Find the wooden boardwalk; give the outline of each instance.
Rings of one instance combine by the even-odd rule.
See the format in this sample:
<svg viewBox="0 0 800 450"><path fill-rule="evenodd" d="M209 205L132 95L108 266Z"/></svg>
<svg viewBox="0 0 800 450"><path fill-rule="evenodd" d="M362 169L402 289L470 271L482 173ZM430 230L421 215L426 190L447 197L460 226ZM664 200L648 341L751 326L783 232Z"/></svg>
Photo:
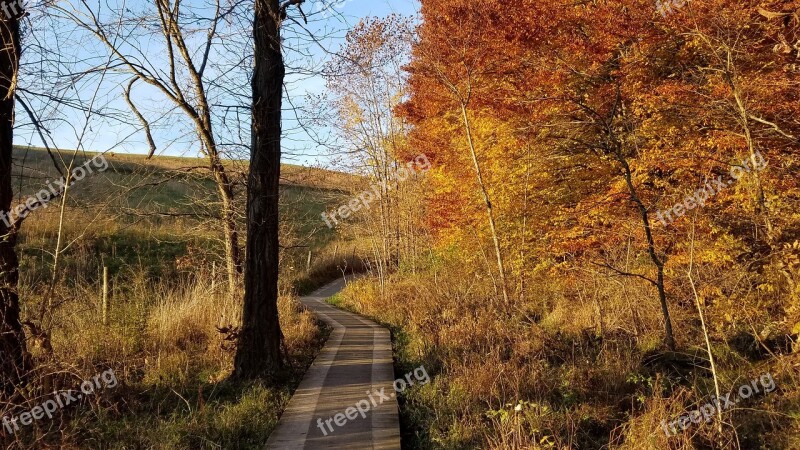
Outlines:
<svg viewBox="0 0 800 450"><path fill-rule="evenodd" d="M400 449L400 435L398 407L392 384L394 379L391 340L388 330L362 317L328 305L325 300L340 291L345 282L341 280L324 287L308 296L301 298L301 302L334 329L326 344L308 371L289 403L267 444L267 449Z"/></svg>

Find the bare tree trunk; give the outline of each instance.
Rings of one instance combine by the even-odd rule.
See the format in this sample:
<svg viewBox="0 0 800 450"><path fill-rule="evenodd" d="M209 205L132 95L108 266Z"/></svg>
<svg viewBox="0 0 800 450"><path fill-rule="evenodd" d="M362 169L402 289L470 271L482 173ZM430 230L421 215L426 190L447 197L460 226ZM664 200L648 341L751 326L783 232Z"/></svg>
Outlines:
<svg viewBox="0 0 800 450"><path fill-rule="evenodd" d="M736 72L731 69L732 63L732 56L728 50L728 65L726 71L726 77L735 100L740 122L744 132L744 136L747 144L751 163L755 164L757 152L753 136L749 125L750 115L744 102L734 74ZM757 167L752 172L754 176L756 184L756 189L754 201L756 212L763 215L766 231L767 239L767 243L771 244L773 239L774 234L773 227L760 173Z"/></svg>
<svg viewBox="0 0 800 450"><path fill-rule="evenodd" d="M401 199L403 196L401 184L397 175L398 171L398 165L397 161L393 161L395 174L394 179L395 185L394 208L395 229L394 230L394 245L391 264L394 269L399 268L401 259Z"/></svg>
<svg viewBox="0 0 800 450"><path fill-rule="evenodd" d="M617 160L621 166L631 202L635 204L642 222L647 244L648 254L657 271L657 276L655 280L649 277L638 276L654 285L657 289L664 322L664 343L670 351L675 351L676 346L665 286L665 261L659 255L657 251L648 210L638 193L633 181L633 173L625 153L623 143L613 131L613 127L605 124L602 129L606 139L606 152ZM609 122L612 123L616 114L624 115L625 108L620 95L619 87L618 85L616 103ZM628 276L632 274L613 269L619 273ZM627 132L633 133L632 126Z"/></svg>
<svg viewBox="0 0 800 450"><path fill-rule="evenodd" d="M716 396L719 399L721 394L716 366L703 309L693 276L695 239L696 213L692 221L689 267L687 273L691 288L695 299L695 303L701 323L702 330L705 340L707 353L709 357L710 366L713 378ZM723 433L723 424L722 411L718 407L717 412L718 421L717 430L721 437Z"/></svg>
<svg viewBox="0 0 800 450"><path fill-rule="evenodd" d="M505 304L509 304L508 286L504 262L501 248L497 231L493 208L488 192L483 180L483 177L472 137L471 126L468 115L466 105L461 101L461 107L462 117L466 131L466 137L472 159L476 173L477 179L484 201L489 225L492 236L495 253L497 261L502 293Z"/></svg>
<svg viewBox="0 0 800 450"><path fill-rule="evenodd" d="M232 295L236 292L242 269L242 263L235 217L233 201L234 196L228 176L218 158L216 158L216 163L211 167L222 201L222 217L226 258L227 275L230 295Z"/></svg>
<svg viewBox="0 0 800 450"><path fill-rule="evenodd" d="M114 54L133 76L124 92L126 102L143 126L150 146L149 158L155 154L156 146L150 131L150 124L131 100L132 87L136 81L143 81L159 91L191 120L208 159L208 169L213 177L222 203L221 217L229 286L232 295L238 288L242 266L234 208L234 191L215 138L210 104L206 90L204 76L218 25L228 14L220 9L219 1L206 38L205 51L199 57L192 52L186 42L187 36L193 36L192 31L180 23L181 11L181 1L159 0L154 2L161 34L164 40L167 70L157 74L122 51L121 44L125 39L112 33L115 27L103 24L94 12L89 12L90 22L85 22L69 9L59 9L62 13L93 34ZM187 92L188 88L193 91L193 95Z"/></svg>
<svg viewBox="0 0 800 450"><path fill-rule="evenodd" d="M18 18L4 18L0 20L0 35L2 39L2 48L0 52L0 212L9 223L0 219L0 390L0 397L9 397L13 395L16 387L24 383L29 367L24 334L20 320L20 308L18 295L19 263L15 247L18 230L11 223L11 217L9 213L13 199L12 180L12 162L14 111L14 95L20 59L20 42Z"/></svg>
<svg viewBox="0 0 800 450"><path fill-rule="evenodd" d="M529 202L529 181L531 169L529 160L530 152L530 147L528 144L526 154L526 165L525 184L523 206L523 217L520 242L519 292L518 296L520 304L524 304L526 299L526 269L527 247L528 206Z"/></svg>
<svg viewBox="0 0 800 450"><path fill-rule="evenodd" d="M669 350L674 351L676 347L674 337L673 328L666 295L664 273L664 263L657 253L648 211L638 194L633 183L632 175L632 171L620 148L615 148L615 154L617 159L623 167L625 180L629 191L630 198L636 205L642 220L648 246L648 253L651 260L657 269L657 280L651 281L657 289L659 296L659 300L664 320L665 336L665 343Z"/></svg>
<svg viewBox="0 0 800 450"><path fill-rule="evenodd" d="M282 335L277 311L279 262L279 213L278 209L281 150L281 113L282 91L285 69L280 46L280 33L281 9L278 0L256 0L254 26L254 58L252 124L252 145L248 184L247 223L248 231L246 247L243 322L235 359L235 378L246 379L277 376L284 366L280 353Z"/></svg>

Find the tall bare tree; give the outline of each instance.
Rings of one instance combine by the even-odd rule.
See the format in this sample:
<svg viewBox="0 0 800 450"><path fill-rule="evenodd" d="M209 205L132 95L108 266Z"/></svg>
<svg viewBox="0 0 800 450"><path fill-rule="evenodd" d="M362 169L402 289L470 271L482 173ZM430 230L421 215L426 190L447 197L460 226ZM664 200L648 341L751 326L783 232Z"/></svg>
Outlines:
<svg viewBox="0 0 800 450"><path fill-rule="evenodd" d="M0 53L0 212L6 220L0 220L0 390L0 395L7 397L13 395L16 386L23 381L28 370L28 361L24 334L20 320L20 308L17 288L19 277L19 260L16 252L17 226L11 219L11 207L13 199L12 174L13 129L15 118L15 101L14 97L21 55L20 42L19 17L7 17L0 14L0 38L2 42Z"/></svg>
<svg viewBox="0 0 800 450"><path fill-rule="evenodd" d="M212 107L208 92L207 70L212 48L218 38L220 24L231 16L240 3L234 2L223 7L220 1L216 1L210 18L190 16L183 10L180 1L156 0L153 14L163 41L166 70L156 66L160 58L149 57L146 49L140 48L131 36L134 32L125 27L132 23L138 27L138 22L131 22L129 10L113 12L110 19L105 19L97 9L84 0L79 0L83 7L82 11L71 10L69 5L58 7L59 11L82 28L90 32L106 46L116 60L109 65L124 67L131 76L123 93L127 102L134 114L140 121L147 136L151 157L156 150L148 122L131 99L131 91L137 81L152 86L188 118L202 146L202 152L207 161L207 167L215 182L221 204L220 221L223 229L229 289L232 293L237 289L242 268L241 257L234 202L234 183L225 164L212 117ZM188 29L190 23L208 23L208 29L199 49L191 48L198 30ZM144 16L137 20L146 21L151 17Z"/></svg>

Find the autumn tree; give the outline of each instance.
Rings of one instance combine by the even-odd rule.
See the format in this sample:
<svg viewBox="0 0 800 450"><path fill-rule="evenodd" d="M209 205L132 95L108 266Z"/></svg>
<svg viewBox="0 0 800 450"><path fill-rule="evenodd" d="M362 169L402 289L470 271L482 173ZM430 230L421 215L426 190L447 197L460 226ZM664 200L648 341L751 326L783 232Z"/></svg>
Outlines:
<svg viewBox="0 0 800 450"><path fill-rule="evenodd" d="M468 368L475 360L495 357L500 381L511 366L528 375L536 357L567 352L536 351L541 335L522 337L538 325L555 343L564 337L605 354L615 344L622 348L605 362L625 370L697 370L697 357L687 357L702 341L715 372L757 354L760 362L773 357L776 364L794 350L800 326L800 224L798 220L798 71L800 55L800 4L796 1L743 1L719 0L678 2L667 12L648 0L582 2L522 0L513 4L462 0L422 0L422 20L409 69L408 99L396 110L409 124L409 146L428 155L434 163L425 200L425 225L434 238L430 270L411 286L397 280L396 297L406 299L399 307L389 302L356 306L380 315L419 332L417 339L434 349L459 348L448 364ZM660 389L633 418L612 426L612 443L633 448L652 442L652 412L687 403L682 391L666 401ZM522 447L543 442L538 434L501 425L487 435L483 447ZM710 427L685 439L725 447L737 439L729 427ZM503 263L510 307L498 306ZM429 303L402 296L404 289L439 296ZM566 448L576 442L572 427L553 438ZM493 339L508 327L514 330L499 346ZM578 446L590 448L606 445L595 440ZM568 371L581 366L580 357L573 358ZM594 367L596 351L589 350L589 364ZM525 347L516 358L513 350L524 341ZM533 386L521 396L538 396ZM454 311L470 311L463 320Z"/></svg>
<svg viewBox="0 0 800 450"><path fill-rule="evenodd" d="M750 2L728 5L718 1L702 5L696 5L668 19L670 23L695 49L687 55L693 77L694 98L705 98L708 102L702 116L714 125L715 133L707 136L714 139L723 159L733 160L733 164L740 164L742 160L748 159L757 165L781 154L775 151L797 143L796 122L790 118L793 111L790 74L796 71L782 55L795 52L784 33L792 21L797 21L792 10L776 2L774 5ZM769 202L779 201L771 192L762 170L751 170L741 182L750 192L749 204L758 219L754 225L754 234L763 244L772 245L779 238ZM714 9L725 11L713 14Z"/></svg>
<svg viewBox="0 0 800 450"><path fill-rule="evenodd" d="M723 318L724 327L732 329L757 320L780 317L788 310L796 288L797 277L788 269L796 255L796 221L786 212L796 208L797 177L792 174L800 129L797 120L798 99L796 90L798 22L796 2L729 2L719 0L692 4L664 18L664 51L659 52L671 65L668 79L663 79L650 104L663 111L658 122L670 125L661 128L661 137L691 164L664 157L661 168L673 166L672 183L678 181L681 174L694 173L701 174L691 182L699 186L707 180L720 179L724 184L704 208L698 224L713 237L701 247L707 249L703 259L706 269L748 274L744 283L740 277L727 283L708 283L704 288L709 303ZM672 227L686 233L687 220L676 220ZM781 325L757 338L780 335ZM741 307L752 301L756 308ZM683 255L677 255L675 262L683 261ZM789 326L798 322L791 318Z"/></svg>
<svg viewBox="0 0 800 450"><path fill-rule="evenodd" d="M635 33L649 30L645 27L625 29L622 22L631 19L614 6L552 5L539 12L543 5L530 4L531 12L516 18L517 24L504 24L502 7L488 4L426 2L422 9L443 19L424 23L411 67L413 96L407 108L418 125L439 119L429 119L445 114L441 132L423 125L426 136L452 132L456 122L460 125L469 163L475 176L493 244L500 287L507 286L504 250L496 214L505 216L507 234L522 234L522 242L528 242L529 212L513 208L497 213L498 198L512 200L506 204L533 204L530 198L547 199L539 204L556 214L549 221L554 241L540 246L541 250L591 251L596 242L611 234L586 231L588 217L610 212L599 199L609 196L628 206L614 213L633 214L638 221L643 250L655 268L653 276L627 272L603 261L615 274L638 277L654 285L664 318L665 340L668 347L675 347L666 293L665 257L658 248L652 225L649 197L643 191L641 173L632 161L640 151L635 137L637 122L627 110L628 93L620 62L633 46ZM499 162L509 158L526 168L507 171L516 178L510 186L501 188L483 180L500 177ZM531 195L531 173L550 171L549 176L535 175L535 186L548 189ZM541 18L555 11L560 19L558 27ZM591 215L581 214L581 205L602 206ZM526 258L521 256L516 265L519 276L524 276ZM570 219L572 230L554 221L562 216ZM640 9L639 16L651 18L654 9ZM447 100L451 105L451 115L446 113ZM584 244L575 245L572 235ZM496 39L501 29L505 39ZM582 175L580 168L593 171ZM554 187L569 192L561 195ZM455 159L448 155L449 166ZM552 208L561 203L561 211ZM549 222L538 218L542 226Z"/></svg>
<svg viewBox="0 0 800 450"><path fill-rule="evenodd" d="M476 122L482 119L481 106L492 87L492 82L501 72L502 62L491 60L491 46L483 46L496 30L486 21L493 22L498 18L496 5L484 4L427 2L423 7L423 16L435 11L442 21L425 21L419 30L420 38L413 51L414 59L410 65L412 98L401 110L414 123L443 120L448 133L456 132L460 143L448 142L444 148L453 148L454 143L466 155L472 171L471 175L489 233L497 279L497 288L505 304L510 304L511 300L504 247L504 237L498 221L497 181L487 177L487 167L498 154L490 152L499 148L481 140L482 136L476 132ZM422 133L422 128L418 126L414 133ZM430 141L434 136L420 140ZM436 155L442 150L431 152Z"/></svg>
<svg viewBox="0 0 800 450"><path fill-rule="evenodd" d="M403 248L402 236L408 234L401 209L401 204L405 196L405 183L398 178L398 171L416 156L406 149L407 124L403 118L394 114L394 110L406 96L405 84L406 76L402 66L408 62L413 31L410 20L394 16L382 19L364 19L347 33L343 47L337 51L323 72L329 90L319 123L333 124L335 139L328 144L337 160L341 159L347 170L365 176L367 182L380 187L379 198L374 201L379 208L375 227L367 220L368 233L372 236L374 259L380 279L384 281L387 273L396 268Z"/></svg>

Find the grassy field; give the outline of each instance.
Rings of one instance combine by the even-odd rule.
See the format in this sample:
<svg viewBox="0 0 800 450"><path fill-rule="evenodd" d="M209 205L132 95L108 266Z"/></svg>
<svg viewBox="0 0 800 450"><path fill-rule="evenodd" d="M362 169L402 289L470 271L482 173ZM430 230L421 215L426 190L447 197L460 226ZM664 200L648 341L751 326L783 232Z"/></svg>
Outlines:
<svg viewBox="0 0 800 450"><path fill-rule="evenodd" d="M120 384L61 412L52 420L39 421L14 435L0 438L8 448L132 448L241 449L262 447L297 382L326 337L327 330L299 306L294 297L298 290L308 290L336 274L332 253L349 254L354 242L327 228L319 218L321 212L338 204L346 197L347 176L319 169L284 166L281 213L283 219L280 308L282 325L293 368L282 383L235 385L225 380L232 365L231 331L239 321L241 292L231 298L226 291L221 231L215 219L217 211L216 191L200 160L185 158L155 158L149 161L140 156L106 154L107 167L75 182L68 192L62 216L61 198L32 213L24 222L19 243L21 263L20 295L30 350L36 361L35 381L22 402L28 409L46 400L54 389L68 389L112 368ZM60 177L49 155L40 149L16 149L14 188L19 204ZM103 326L101 307L102 268L107 267L111 285L108 324ZM229 161L237 202L244 202L244 163ZM97 155L84 153L75 157L74 168ZM312 271L306 268L308 253L312 252ZM244 231L244 217L239 218L239 229ZM72 155L64 155L67 166Z"/></svg>
<svg viewBox="0 0 800 450"><path fill-rule="evenodd" d="M221 229L216 221L218 205L214 183L207 175L201 159L166 157L147 160L142 156L105 154L109 169L88 176L70 187L63 226L67 240L76 240L73 245L89 251L97 266L92 270L81 266L82 273L69 272L69 279L85 276L94 281L100 270L101 260L115 273L120 267L137 265L150 267L151 275L173 277L191 257L199 255L212 266L223 267ZM300 269L304 270L308 251L321 258L335 240L342 247L348 246L319 219L321 212L340 203L347 196L345 175L325 170L286 165L283 169L281 213L283 217L282 243L286 248L284 269L293 277L301 276ZM44 276L49 265L48 254L53 252L60 214L60 202L36 211L25 223L20 244L29 273ZM15 167L15 192L20 203L44 189L60 176L47 152L37 149L19 149ZM230 162L237 202L236 211L244 211L245 192L243 164ZM73 167L78 167L97 155L82 154L75 157ZM244 230L244 217L239 217L239 231ZM72 155L64 155L64 161L69 165ZM163 264L167 260L176 264Z"/></svg>

